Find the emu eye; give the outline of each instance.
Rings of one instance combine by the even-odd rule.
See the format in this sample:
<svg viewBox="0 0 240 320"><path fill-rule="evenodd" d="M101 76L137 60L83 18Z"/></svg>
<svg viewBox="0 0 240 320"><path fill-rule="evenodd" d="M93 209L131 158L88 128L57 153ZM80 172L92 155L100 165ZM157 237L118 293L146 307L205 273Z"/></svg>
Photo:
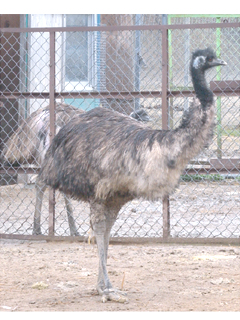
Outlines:
<svg viewBox="0 0 240 320"><path fill-rule="evenodd" d="M213 60L213 58L208 58L208 62L212 62Z"/></svg>

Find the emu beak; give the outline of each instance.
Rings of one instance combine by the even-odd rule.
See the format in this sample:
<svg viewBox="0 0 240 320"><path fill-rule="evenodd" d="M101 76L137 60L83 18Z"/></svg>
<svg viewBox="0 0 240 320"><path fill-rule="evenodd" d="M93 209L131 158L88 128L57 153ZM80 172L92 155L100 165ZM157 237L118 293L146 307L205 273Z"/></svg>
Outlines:
<svg viewBox="0 0 240 320"><path fill-rule="evenodd" d="M212 67L222 65L227 65L227 63L223 60L219 59L215 59L211 62L211 66L214 66Z"/></svg>

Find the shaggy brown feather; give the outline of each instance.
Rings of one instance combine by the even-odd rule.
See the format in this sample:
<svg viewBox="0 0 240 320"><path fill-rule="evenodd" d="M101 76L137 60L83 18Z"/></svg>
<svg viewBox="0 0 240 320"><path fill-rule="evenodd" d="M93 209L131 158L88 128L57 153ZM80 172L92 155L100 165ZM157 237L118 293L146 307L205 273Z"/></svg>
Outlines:
<svg viewBox="0 0 240 320"><path fill-rule="evenodd" d="M40 108L36 111L31 114L27 119L22 120L22 121L18 128L11 136L7 141L4 148L2 152L2 157L5 162L15 165L34 163L36 165L41 166L42 161L49 144L50 117L49 114L49 106L43 107L45 108ZM56 132L71 119L74 115L78 114L83 113L83 110L74 107L63 103L57 103L55 107L56 117Z"/></svg>

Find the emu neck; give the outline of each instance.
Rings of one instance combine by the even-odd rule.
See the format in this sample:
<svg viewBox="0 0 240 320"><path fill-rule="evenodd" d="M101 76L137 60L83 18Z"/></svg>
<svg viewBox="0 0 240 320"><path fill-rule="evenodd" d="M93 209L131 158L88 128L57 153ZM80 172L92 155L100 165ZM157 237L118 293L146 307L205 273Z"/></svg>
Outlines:
<svg viewBox="0 0 240 320"><path fill-rule="evenodd" d="M213 102L213 95L212 91L208 87L206 81L205 75L205 71L204 71L200 69L192 69L192 78L193 84L197 98L199 99L204 110L205 109L206 109L209 104L210 106Z"/></svg>

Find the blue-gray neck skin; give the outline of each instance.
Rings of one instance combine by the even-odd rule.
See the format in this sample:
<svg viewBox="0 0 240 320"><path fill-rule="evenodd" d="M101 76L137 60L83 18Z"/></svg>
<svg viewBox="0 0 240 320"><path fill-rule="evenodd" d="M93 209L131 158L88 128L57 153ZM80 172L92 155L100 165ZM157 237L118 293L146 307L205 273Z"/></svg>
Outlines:
<svg viewBox="0 0 240 320"><path fill-rule="evenodd" d="M209 87L208 86L205 77L205 70L199 69L192 67L191 70L192 80L195 91L197 97L200 101L203 109L205 109L213 103L213 94Z"/></svg>

